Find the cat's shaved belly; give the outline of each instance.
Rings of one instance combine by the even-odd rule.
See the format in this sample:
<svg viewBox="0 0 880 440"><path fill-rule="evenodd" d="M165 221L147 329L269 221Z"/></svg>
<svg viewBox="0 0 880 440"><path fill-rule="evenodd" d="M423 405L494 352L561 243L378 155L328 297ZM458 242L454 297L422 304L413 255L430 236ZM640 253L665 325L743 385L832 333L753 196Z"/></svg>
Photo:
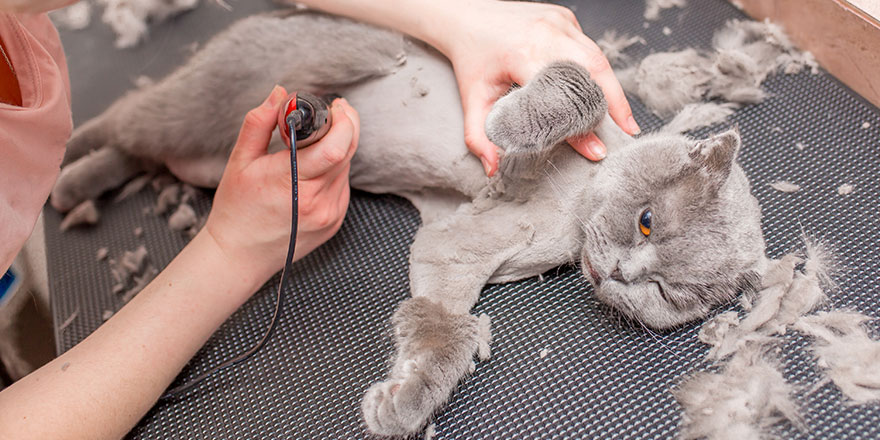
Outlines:
<svg viewBox="0 0 880 440"><path fill-rule="evenodd" d="M468 151L464 142L463 117L457 84L450 63L435 51L422 47L420 43L406 42L407 59L405 65L394 73L344 90L342 94L359 113L361 121L359 149L352 162L351 183L355 188L378 193L415 193L425 188L452 189L473 199L487 182L480 160Z"/></svg>

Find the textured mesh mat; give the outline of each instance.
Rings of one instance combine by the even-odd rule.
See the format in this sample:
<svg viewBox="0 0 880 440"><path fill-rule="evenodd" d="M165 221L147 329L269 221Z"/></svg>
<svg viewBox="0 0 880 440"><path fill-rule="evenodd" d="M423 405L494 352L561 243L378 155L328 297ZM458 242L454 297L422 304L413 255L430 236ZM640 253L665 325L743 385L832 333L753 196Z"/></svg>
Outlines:
<svg viewBox="0 0 880 440"><path fill-rule="evenodd" d="M213 376L186 399L157 404L131 433L131 438L366 438L358 402L368 386L383 376L393 347L387 322L398 303L408 297L407 250L418 225L417 213L408 203L395 197L355 193L348 216L338 236L296 265L278 327L268 344L250 360ZM703 360L707 347L697 342L698 323L660 335L623 320L593 298L591 289L575 267L561 267L532 280L486 287L475 311L493 317L493 358L479 363L475 374L461 383L447 406L436 414L436 438L669 438L676 434L681 411L669 392L688 372L709 367ZM840 289L831 294L831 304L880 316L880 292L876 289L880 244L876 229L880 176L880 118L877 111L827 74L772 77L764 86L773 96L761 104L742 108L731 118L741 129L744 145L740 158L762 207L769 255L774 257L800 247L801 230L831 242L847 269L840 278ZM97 248L108 245L113 256L144 242L156 267L163 267L185 243L184 236L169 232L162 219L142 214L156 196L150 189L112 208L105 200L100 226L58 234L59 216L51 209L45 212L53 311L56 328L76 310L79 316L57 337L59 353L71 347L100 325L102 312L119 307L105 263L94 259ZM691 46L708 47L713 31L741 13L723 1L692 1L687 8L663 11L660 21L643 28L643 1L570 1L584 28L596 39L607 29L641 35L649 42L632 50L636 58L658 51ZM829 384L812 393L808 391L820 377L803 337L788 334L780 352L785 377L796 385L808 432L780 426L777 434L785 438L880 438L880 407L845 405L840 392ZM181 374L188 379L255 343L269 322L277 277L226 322ZM110 103L125 87L102 94L101 78L88 76L81 64L72 64L75 99L94 108L76 111L79 122ZM166 40L159 52L174 54L169 34L176 27L200 26L197 14L218 14L207 6L157 30L144 52ZM65 32L69 56L94 50L96 41ZM657 128L660 122L633 100L636 117L645 129ZM767 187L777 180L790 180L804 189L791 195ZM146 69L142 61L131 61L120 70L135 76ZM841 197L836 189L845 182L856 187L854 193ZM206 193L197 208L206 213L210 197ZM134 237L133 228L144 227L143 238ZM238 1L236 9L260 8ZM101 102L84 103L95 92Z"/></svg>

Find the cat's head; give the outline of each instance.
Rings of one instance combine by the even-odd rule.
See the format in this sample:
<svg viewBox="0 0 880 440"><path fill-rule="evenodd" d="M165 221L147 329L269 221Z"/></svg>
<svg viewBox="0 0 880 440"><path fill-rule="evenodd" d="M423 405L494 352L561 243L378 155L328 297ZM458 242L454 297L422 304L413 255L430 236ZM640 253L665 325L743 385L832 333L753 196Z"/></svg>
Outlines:
<svg viewBox="0 0 880 440"><path fill-rule="evenodd" d="M581 257L582 270L600 300L652 328L669 328L707 315L713 306L731 300L738 292L755 287L766 262L758 202L750 193L748 181L735 160L741 137L734 129L703 140L695 140L682 136L654 135L640 138L627 148L616 151L604 160L596 177L599 190L587 197L591 206L589 218L584 218L585 240Z"/></svg>

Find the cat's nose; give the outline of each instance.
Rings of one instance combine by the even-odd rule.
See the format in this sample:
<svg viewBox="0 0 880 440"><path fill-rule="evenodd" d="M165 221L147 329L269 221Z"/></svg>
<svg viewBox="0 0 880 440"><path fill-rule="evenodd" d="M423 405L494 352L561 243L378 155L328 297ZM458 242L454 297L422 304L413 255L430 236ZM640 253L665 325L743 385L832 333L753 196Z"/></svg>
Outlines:
<svg viewBox="0 0 880 440"><path fill-rule="evenodd" d="M627 283L628 282L623 276L620 270L619 265L620 264L616 264L614 269L609 276L610 279L623 283Z"/></svg>

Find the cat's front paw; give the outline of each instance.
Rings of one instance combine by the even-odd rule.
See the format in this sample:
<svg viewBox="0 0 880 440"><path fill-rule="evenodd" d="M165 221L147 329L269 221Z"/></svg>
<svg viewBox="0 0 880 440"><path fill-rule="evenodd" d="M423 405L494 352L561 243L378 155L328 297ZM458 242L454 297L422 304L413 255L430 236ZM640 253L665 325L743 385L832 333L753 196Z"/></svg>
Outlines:
<svg viewBox="0 0 880 440"><path fill-rule="evenodd" d="M504 160L511 161L534 160L568 138L588 133L595 128L607 112L607 105L602 91L583 67L573 62L564 61L551 63L524 87L516 89L498 100L487 117L485 127L488 138L505 151Z"/></svg>
<svg viewBox="0 0 880 440"><path fill-rule="evenodd" d="M374 433L385 436L405 436L419 432L435 409L446 397L433 395L429 387L429 383L423 378L417 362L413 360L405 361L404 372L398 377L373 384L366 393L362 402L362 410L368 428ZM438 397L442 398L440 402L436 401Z"/></svg>

